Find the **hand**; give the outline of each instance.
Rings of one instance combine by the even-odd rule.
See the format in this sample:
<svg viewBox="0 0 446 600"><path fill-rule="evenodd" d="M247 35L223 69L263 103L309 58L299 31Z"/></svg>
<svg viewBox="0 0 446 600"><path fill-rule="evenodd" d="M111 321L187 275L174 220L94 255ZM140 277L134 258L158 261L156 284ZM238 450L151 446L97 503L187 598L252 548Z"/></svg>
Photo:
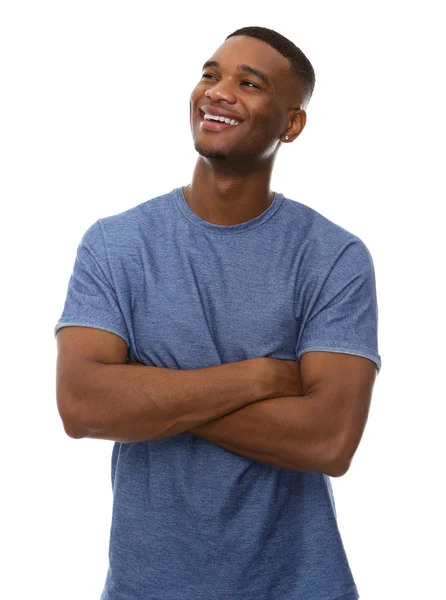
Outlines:
<svg viewBox="0 0 446 600"><path fill-rule="evenodd" d="M291 396L299 396L303 394L300 373L300 365L294 360L288 360L265 357L259 357L251 360L258 361L256 366L258 377L264 381L268 395L267 398L271 398Z"/></svg>

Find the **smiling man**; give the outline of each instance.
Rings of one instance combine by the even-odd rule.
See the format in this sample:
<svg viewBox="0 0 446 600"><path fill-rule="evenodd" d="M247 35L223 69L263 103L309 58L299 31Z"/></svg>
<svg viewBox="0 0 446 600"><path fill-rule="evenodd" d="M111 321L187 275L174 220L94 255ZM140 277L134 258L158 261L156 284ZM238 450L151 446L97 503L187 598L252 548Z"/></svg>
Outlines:
<svg viewBox="0 0 446 600"><path fill-rule="evenodd" d="M280 144L293 142L304 128L306 121L305 107L308 103L314 86L314 72L307 58L286 38L263 28L250 27L234 32L204 65L201 80L192 92L190 104L192 134L197 152L201 155L197 162L191 184L183 189L185 200L192 211L206 221L228 226L246 222L260 215L271 205L274 195L270 188L272 169Z"/></svg>
<svg viewBox="0 0 446 600"><path fill-rule="evenodd" d="M190 124L198 157L190 183L119 214L97 220L84 235L79 246L63 313L55 328L58 339L57 403L69 436L114 440L112 459L113 515L110 536L109 567L101 600L357 600L359 596L338 528L330 477L342 476L348 469L365 429L376 374L382 366L377 343L377 303L372 256L361 239L301 202L269 189L273 165L280 146L294 142L306 126L306 110L316 82L312 65L298 47L278 33L265 28L249 27L233 32L206 62L190 100Z"/></svg>

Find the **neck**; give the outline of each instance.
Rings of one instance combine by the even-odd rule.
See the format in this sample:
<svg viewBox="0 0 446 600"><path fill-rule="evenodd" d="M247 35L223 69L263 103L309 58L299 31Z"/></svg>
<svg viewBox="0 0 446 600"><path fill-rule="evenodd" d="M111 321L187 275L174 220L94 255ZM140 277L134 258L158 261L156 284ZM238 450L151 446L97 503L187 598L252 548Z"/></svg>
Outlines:
<svg viewBox="0 0 446 600"><path fill-rule="evenodd" d="M247 172L234 172L234 168L221 164L216 165L200 156L194 169L191 183L183 189L184 196L191 210L201 218L211 223L222 225L234 225L252 220L261 214L270 206L274 195L270 188L273 161L257 169L251 169Z"/></svg>

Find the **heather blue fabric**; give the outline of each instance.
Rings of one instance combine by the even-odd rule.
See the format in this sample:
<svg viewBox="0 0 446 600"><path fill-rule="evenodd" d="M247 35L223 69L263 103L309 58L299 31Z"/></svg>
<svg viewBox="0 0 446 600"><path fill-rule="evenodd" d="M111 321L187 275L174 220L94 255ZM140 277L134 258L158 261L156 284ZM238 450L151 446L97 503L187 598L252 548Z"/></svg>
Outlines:
<svg viewBox="0 0 446 600"><path fill-rule="evenodd" d="M101 218L88 228L78 247L63 312L54 330L69 325L94 327L112 332L126 340L130 358L152 366L179 369L197 369L261 356L297 360L307 351L320 350L359 355L375 362L378 372L382 364L377 345L378 313L372 257L362 240L305 205L276 192L273 202L262 214L248 222L230 226L216 225L202 219L189 208L180 187L119 214ZM240 456L193 434L185 433L152 442L114 443L111 462L113 512L110 535L109 565L101 600L357 600L359 596L338 528L330 477L319 472L299 472L274 467Z"/></svg>

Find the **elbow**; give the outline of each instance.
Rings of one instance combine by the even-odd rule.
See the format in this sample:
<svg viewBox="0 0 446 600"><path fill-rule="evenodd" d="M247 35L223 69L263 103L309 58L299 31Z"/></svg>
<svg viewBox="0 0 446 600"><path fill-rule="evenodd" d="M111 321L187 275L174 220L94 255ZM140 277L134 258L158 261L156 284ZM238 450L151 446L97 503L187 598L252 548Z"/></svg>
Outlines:
<svg viewBox="0 0 446 600"><path fill-rule="evenodd" d="M346 474L349 469L360 442L361 437L356 430L345 430L336 436L336 439L332 442L331 447L330 459L327 464L329 465L329 475L333 477L340 477Z"/></svg>
<svg viewBox="0 0 446 600"><path fill-rule="evenodd" d="M340 477L346 474L350 466L351 461L339 460L339 459L335 461L331 461L326 468L325 473L332 477Z"/></svg>
<svg viewBox="0 0 446 600"><path fill-rule="evenodd" d="M87 435L85 431L79 427L77 423L73 421L62 418L62 421L65 433L70 437L74 439L79 439L87 437Z"/></svg>
<svg viewBox="0 0 446 600"><path fill-rule="evenodd" d="M331 477L340 477L346 474L350 467L353 456L344 449L339 449L340 445L332 444L330 450L326 455L325 468L324 472Z"/></svg>
<svg viewBox="0 0 446 600"><path fill-rule="evenodd" d="M74 439L79 439L89 437L102 439L106 430L104 424L99 422L93 418L94 414L88 406L88 404L79 402L73 395L67 393L57 395L57 402L59 414L62 421L65 432L68 436Z"/></svg>
<svg viewBox="0 0 446 600"><path fill-rule="evenodd" d="M81 430L77 429L70 424L71 425L66 425L65 422L63 423L64 427L65 433L70 437L74 439L80 439L86 437L85 433Z"/></svg>
<svg viewBox="0 0 446 600"><path fill-rule="evenodd" d="M342 451L338 451L332 453L330 461L328 463L328 469L327 474L333 477L340 477L346 474L350 467L353 457L353 453Z"/></svg>
<svg viewBox="0 0 446 600"><path fill-rule="evenodd" d="M80 439L86 437L86 433L74 422L65 418L61 417L65 433L70 437L74 439Z"/></svg>
<svg viewBox="0 0 446 600"><path fill-rule="evenodd" d="M61 418L65 433L70 437L74 439L80 439L86 437L86 433L82 427L75 408L76 404L73 399L66 395L57 394L57 406L60 418Z"/></svg>

